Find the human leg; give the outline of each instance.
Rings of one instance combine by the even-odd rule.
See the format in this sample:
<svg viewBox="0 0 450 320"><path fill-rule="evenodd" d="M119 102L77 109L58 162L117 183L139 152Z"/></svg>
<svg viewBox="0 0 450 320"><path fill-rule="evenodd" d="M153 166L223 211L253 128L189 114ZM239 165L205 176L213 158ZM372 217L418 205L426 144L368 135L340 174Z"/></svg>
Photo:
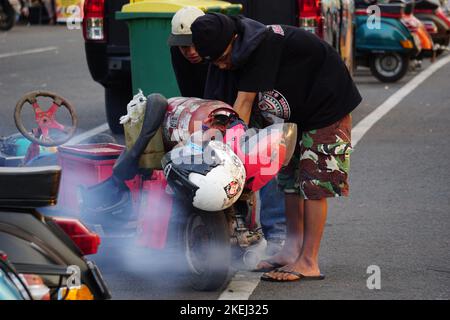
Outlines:
<svg viewBox="0 0 450 320"><path fill-rule="evenodd" d="M266 254L270 256L274 255L280 250L286 238L286 225L285 204L284 193L279 190L278 191L276 179L273 179L265 186L260 190L260 200L261 204L260 211L260 221L263 233L267 243Z"/></svg>
<svg viewBox="0 0 450 320"><path fill-rule="evenodd" d="M349 157L351 150L350 136L351 130L351 118L350 114L334 124L325 128L303 133L299 169L301 198L303 198L304 219L303 240L301 251L293 263L289 263L283 267L263 275L262 279L267 280L291 281L298 280L304 277L312 277L320 280L319 254L320 244L322 238L327 215L327 197L347 196L349 191L348 185Z"/></svg>

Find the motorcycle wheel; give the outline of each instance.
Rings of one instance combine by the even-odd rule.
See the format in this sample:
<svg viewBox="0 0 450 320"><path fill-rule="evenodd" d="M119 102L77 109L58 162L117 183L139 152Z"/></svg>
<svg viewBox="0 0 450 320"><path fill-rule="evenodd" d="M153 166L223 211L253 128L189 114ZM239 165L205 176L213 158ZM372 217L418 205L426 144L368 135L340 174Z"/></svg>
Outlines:
<svg viewBox="0 0 450 320"><path fill-rule="evenodd" d="M14 26L15 22L15 12L13 8L7 4L6 5L5 7L1 5L0 6L0 30L4 31L8 31L9 30Z"/></svg>
<svg viewBox="0 0 450 320"><path fill-rule="evenodd" d="M370 63L370 68L372 75L382 82L395 82L399 80L404 77L408 70L409 66L409 57L395 52L389 52L387 53L372 55Z"/></svg>
<svg viewBox="0 0 450 320"><path fill-rule="evenodd" d="M223 212L209 212L195 211L188 217L184 234L185 253L190 273L190 284L193 289L201 291L213 291L219 289L227 283L228 279L229 268L231 263L231 255L230 238L227 219Z"/></svg>

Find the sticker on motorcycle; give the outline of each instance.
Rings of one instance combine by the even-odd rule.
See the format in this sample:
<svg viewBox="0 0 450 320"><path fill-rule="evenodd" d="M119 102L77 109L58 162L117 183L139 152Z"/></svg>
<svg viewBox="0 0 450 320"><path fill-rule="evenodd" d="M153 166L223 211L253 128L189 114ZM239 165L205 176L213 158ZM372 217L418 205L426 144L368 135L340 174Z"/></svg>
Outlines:
<svg viewBox="0 0 450 320"><path fill-rule="evenodd" d="M238 182L239 181L234 180L228 184L224 189L228 198L228 199L232 199L234 197L240 192L241 188Z"/></svg>

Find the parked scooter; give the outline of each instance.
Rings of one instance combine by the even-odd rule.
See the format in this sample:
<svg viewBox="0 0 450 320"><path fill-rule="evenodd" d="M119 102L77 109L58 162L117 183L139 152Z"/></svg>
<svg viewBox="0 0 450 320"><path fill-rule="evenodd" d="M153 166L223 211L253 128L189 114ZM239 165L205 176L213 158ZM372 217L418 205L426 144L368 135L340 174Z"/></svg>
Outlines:
<svg viewBox="0 0 450 320"><path fill-rule="evenodd" d="M439 55L448 50L449 45L450 41L450 18L446 15L441 6L438 0L416 0L414 11L415 16L422 21L433 40L436 45L437 55Z"/></svg>
<svg viewBox="0 0 450 320"><path fill-rule="evenodd" d="M370 67L371 73L378 79L383 82L394 82L399 80L407 73L411 59L416 57L421 52L422 48L421 40L416 30L410 30L405 24L406 17L405 12L405 4L401 3L383 4L376 3L376 0L372 1L356 0L355 5L356 9L355 13L356 21L356 60L359 65ZM368 23L368 17L372 12L367 13L368 6L376 4L380 10L379 25Z"/></svg>
<svg viewBox="0 0 450 320"><path fill-rule="evenodd" d="M412 60L411 67L421 67L423 58L431 58L433 61L437 55L437 49L440 47L434 43L433 40L424 23L417 18L414 13L415 4L415 0L390 0L389 3L401 3L405 4L404 15L402 19L402 23L413 33L417 35L420 41L422 48L421 52Z"/></svg>

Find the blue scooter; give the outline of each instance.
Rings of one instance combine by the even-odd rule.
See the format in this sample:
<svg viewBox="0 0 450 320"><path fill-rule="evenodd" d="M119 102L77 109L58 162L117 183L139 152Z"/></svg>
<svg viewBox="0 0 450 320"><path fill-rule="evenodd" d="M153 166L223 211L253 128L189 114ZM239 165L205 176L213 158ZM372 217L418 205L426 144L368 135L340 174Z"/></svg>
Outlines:
<svg viewBox="0 0 450 320"><path fill-rule="evenodd" d="M382 82L395 82L401 79L408 71L410 60L419 54L422 48L418 35L408 29L404 22L405 13L413 9L406 4L400 3L379 4L376 0L355 0L355 11L356 29L355 33L356 43L356 63L370 68L372 75ZM380 11L374 12L368 7L372 5L377 5L376 10Z"/></svg>

